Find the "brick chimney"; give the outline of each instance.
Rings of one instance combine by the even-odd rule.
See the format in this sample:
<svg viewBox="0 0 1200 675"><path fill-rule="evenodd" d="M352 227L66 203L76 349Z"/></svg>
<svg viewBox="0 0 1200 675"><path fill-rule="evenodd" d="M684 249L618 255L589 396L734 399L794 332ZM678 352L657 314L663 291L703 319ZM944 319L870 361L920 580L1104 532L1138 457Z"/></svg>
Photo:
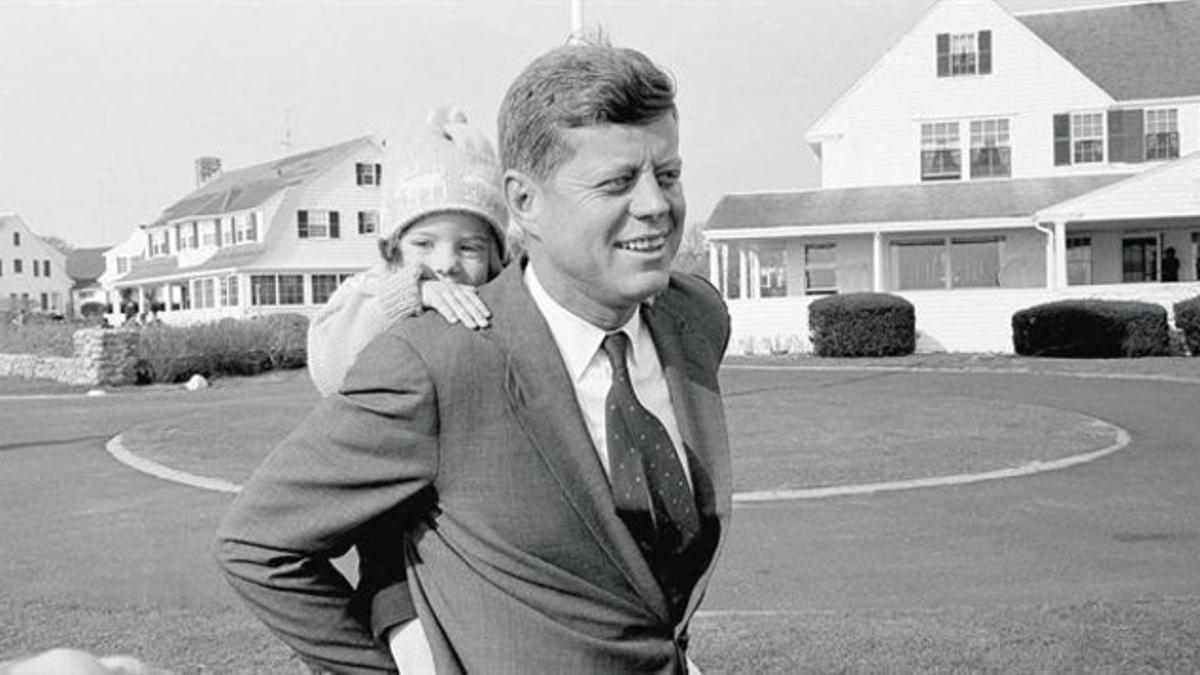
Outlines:
<svg viewBox="0 0 1200 675"><path fill-rule="evenodd" d="M200 187L221 173L221 160L217 157L206 156L195 159L196 188Z"/></svg>

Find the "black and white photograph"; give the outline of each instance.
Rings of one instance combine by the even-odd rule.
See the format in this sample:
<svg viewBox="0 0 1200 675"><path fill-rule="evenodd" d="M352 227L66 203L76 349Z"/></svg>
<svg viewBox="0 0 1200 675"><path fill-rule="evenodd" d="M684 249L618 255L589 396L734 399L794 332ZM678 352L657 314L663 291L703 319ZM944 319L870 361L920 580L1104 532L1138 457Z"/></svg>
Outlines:
<svg viewBox="0 0 1200 675"><path fill-rule="evenodd" d="M891 673L1200 673L1200 0L0 0L0 675L624 675Z"/></svg>

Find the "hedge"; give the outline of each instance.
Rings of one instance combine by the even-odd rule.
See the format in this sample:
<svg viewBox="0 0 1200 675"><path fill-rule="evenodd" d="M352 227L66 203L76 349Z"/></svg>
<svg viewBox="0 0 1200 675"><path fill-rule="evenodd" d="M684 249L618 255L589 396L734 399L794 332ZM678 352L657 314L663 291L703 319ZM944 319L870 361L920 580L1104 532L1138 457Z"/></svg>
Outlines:
<svg viewBox="0 0 1200 675"><path fill-rule="evenodd" d="M1058 300L1021 310L1012 316L1013 343L1016 354L1028 356L1100 358L1154 356L1168 355L1170 342L1167 312L1162 306L1147 302L1100 300Z"/></svg>
<svg viewBox="0 0 1200 675"><path fill-rule="evenodd" d="M816 355L831 357L863 357L908 355L915 351L916 339L914 307L910 302L900 297L884 293L850 293L822 298L809 304L809 318L810 336Z"/></svg>
<svg viewBox="0 0 1200 675"><path fill-rule="evenodd" d="M1175 303L1173 308L1176 327L1182 332L1185 343L1190 354L1194 356L1200 356L1200 295L1192 298Z"/></svg>
<svg viewBox="0 0 1200 675"><path fill-rule="evenodd" d="M307 317L297 314L282 314L246 319L225 319L215 322L185 326L150 325L142 327L139 334L138 359L135 370L139 383L162 382L169 383L185 381L195 374L211 377L215 375L253 375L267 370L303 367L306 363Z"/></svg>

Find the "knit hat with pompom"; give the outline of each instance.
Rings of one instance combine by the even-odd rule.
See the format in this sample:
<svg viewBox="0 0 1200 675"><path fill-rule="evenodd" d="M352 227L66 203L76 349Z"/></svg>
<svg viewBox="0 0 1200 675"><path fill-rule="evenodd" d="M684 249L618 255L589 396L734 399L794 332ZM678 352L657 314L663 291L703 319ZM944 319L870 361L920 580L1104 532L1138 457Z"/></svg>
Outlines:
<svg viewBox="0 0 1200 675"><path fill-rule="evenodd" d="M505 260L507 251L507 210L501 191L502 171L492 144L477 129L469 125L464 113L454 108L442 107L431 112L422 128L411 136L390 141L385 161L380 237L389 239L424 217L441 212L460 212L478 216L491 227L499 247L500 260Z"/></svg>

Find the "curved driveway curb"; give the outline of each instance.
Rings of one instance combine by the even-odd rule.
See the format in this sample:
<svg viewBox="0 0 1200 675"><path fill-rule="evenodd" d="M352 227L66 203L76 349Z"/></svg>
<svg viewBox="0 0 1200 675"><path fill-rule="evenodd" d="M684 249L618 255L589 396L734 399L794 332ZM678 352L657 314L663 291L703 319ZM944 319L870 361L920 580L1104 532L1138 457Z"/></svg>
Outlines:
<svg viewBox="0 0 1200 675"><path fill-rule="evenodd" d="M129 451L122 443L122 436L119 434L108 441L105 446L106 451L117 461L143 473L165 480L207 490L229 493L238 493L242 486L224 480L197 475L170 468L153 461L138 456Z"/></svg>

